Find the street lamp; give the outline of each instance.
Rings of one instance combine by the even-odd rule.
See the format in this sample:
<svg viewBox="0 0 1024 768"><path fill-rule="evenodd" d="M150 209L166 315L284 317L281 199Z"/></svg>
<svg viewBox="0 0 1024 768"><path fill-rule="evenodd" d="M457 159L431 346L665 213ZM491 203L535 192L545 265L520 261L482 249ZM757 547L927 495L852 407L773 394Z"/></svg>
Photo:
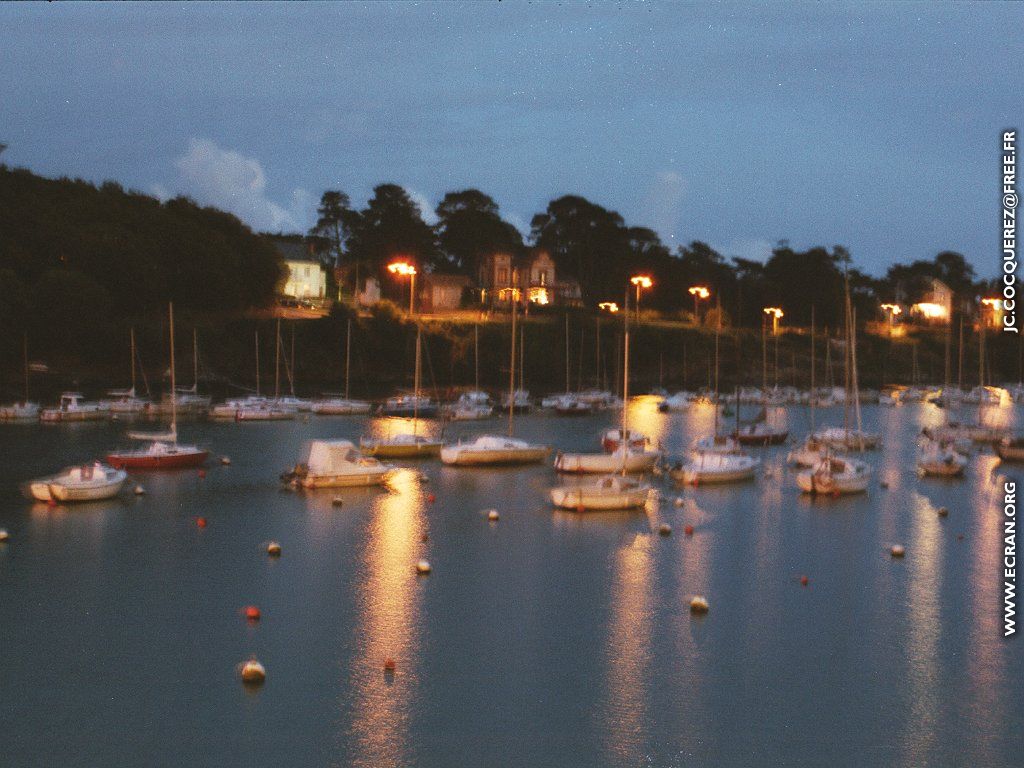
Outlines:
<svg viewBox="0 0 1024 768"><path fill-rule="evenodd" d="M417 273L415 266L406 262L393 262L386 267L390 273L400 276L408 276L410 279L410 294L409 313L411 317L414 313L414 294L415 277Z"/></svg>
<svg viewBox="0 0 1024 768"><path fill-rule="evenodd" d="M988 306L991 308L992 318L991 324L994 326L998 326L1001 320L1002 306L1002 300L997 298L983 298L980 303L984 306ZM984 317L982 317L982 325L984 325Z"/></svg>
<svg viewBox="0 0 1024 768"><path fill-rule="evenodd" d="M778 320L784 316L784 312L781 308L773 307L767 307L763 309L764 313L772 318L773 337L778 335Z"/></svg>
<svg viewBox="0 0 1024 768"><path fill-rule="evenodd" d="M648 276L642 275L639 275L631 277L630 281L636 288L636 304L637 302L636 313L637 320L639 323L640 315L640 308L641 290L651 288L653 284L652 279Z"/></svg>
<svg viewBox="0 0 1024 768"><path fill-rule="evenodd" d="M883 303L880 308L888 314L888 323L889 335L893 336L893 328L895 317L896 316L902 313L902 308L895 304Z"/></svg>
<svg viewBox="0 0 1024 768"><path fill-rule="evenodd" d="M699 309L699 301L708 298L710 295L710 290L704 286L692 286L687 290L694 298L694 314L695 324L700 324Z"/></svg>

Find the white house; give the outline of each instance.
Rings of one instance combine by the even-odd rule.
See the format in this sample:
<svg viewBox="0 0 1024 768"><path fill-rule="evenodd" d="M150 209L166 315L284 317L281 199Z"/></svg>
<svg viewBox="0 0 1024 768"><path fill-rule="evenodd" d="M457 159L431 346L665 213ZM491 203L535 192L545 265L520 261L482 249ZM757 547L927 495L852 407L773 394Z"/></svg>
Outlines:
<svg viewBox="0 0 1024 768"><path fill-rule="evenodd" d="M307 259L286 259L284 263L287 269L287 276L280 291L283 296L299 299L308 299L312 298L321 299L325 297L327 284L325 268L318 261Z"/></svg>

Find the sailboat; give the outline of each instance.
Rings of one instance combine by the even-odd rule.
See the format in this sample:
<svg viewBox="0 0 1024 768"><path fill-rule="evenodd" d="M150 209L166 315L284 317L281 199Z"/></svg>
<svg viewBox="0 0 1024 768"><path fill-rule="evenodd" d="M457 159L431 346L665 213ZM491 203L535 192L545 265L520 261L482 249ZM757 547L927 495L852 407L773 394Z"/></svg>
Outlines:
<svg viewBox="0 0 1024 768"><path fill-rule="evenodd" d="M111 452L106 458L109 465L115 468L148 469L183 468L203 466L210 452L194 445L178 444L176 421L176 406L173 303L169 305L169 321L171 388L171 420L168 433L146 435L135 432L136 439L145 439L150 442L145 448Z"/></svg>
<svg viewBox="0 0 1024 768"><path fill-rule="evenodd" d="M797 485L804 493L831 495L838 495L865 492L872 476L872 470L866 463L857 459L833 455L829 449L821 460L808 469L797 474ZM855 322L850 300L848 275L845 282L845 319L847 340L846 359L846 394L844 411L848 422L848 410L851 400L855 408L857 427L855 431L843 427L843 435L839 437L837 428L816 432L813 436L831 448L839 446L849 449L860 450L877 445L878 436L865 433L861 427L856 355L856 339Z"/></svg>
<svg viewBox="0 0 1024 768"><path fill-rule="evenodd" d="M812 306L812 314L810 332L811 354L810 385L810 396L809 400L810 412L810 433L806 438L803 444L791 450L787 456L787 462L802 467L811 467L820 463L825 457L827 450L827 446L815 438L815 417L819 399L816 394L816 369L814 308Z"/></svg>
<svg viewBox="0 0 1024 768"><path fill-rule="evenodd" d="M719 357L721 314L719 307L715 336L714 375L714 434L698 441L694 453L686 463L677 464L670 472L670 476L677 482L694 485L703 484L722 484L752 479L761 462L748 454L736 445L735 434L731 439L721 435L719 429ZM737 387L735 409L737 421L739 417L739 391Z"/></svg>
<svg viewBox="0 0 1024 768"><path fill-rule="evenodd" d="M508 425L508 436L482 434L471 442L445 446L440 450L440 456L443 463L454 466L483 466L528 464L543 462L550 453L550 446L533 444L514 438L514 425L516 378L516 328L517 302L513 291L511 302L511 354L509 388Z"/></svg>
<svg viewBox="0 0 1024 768"><path fill-rule="evenodd" d="M104 403L113 415L136 415L150 410L152 404L148 398L137 398L136 381L136 350L134 329L132 327L130 334L131 387L126 389L120 389L108 390L107 394L110 399Z"/></svg>
<svg viewBox="0 0 1024 768"><path fill-rule="evenodd" d="M36 501L55 502L75 502L104 500L112 498L118 494L127 480L127 473L123 470L110 467L98 462L69 468L52 476L29 481L25 486L25 494Z"/></svg>
<svg viewBox="0 0 1024 768"><path fill-rule="evenodd" d="M23 337L24 396L23 402L0 406L0 421L17 420L33 420L39 417L40 411L40 405L29 400L29 368L27 350L27 333Z"/></svg>
<svg viewBox="0 0 1024 768"><path fill-rule="evenodd" d="M297 409L282 404L280 400L280 354L281 348L280 325L280 319L278 319L275 334L275 389L274 398L270 400L259 397L259 373L258 340L257 335L257 398L241 401L235 412L235 420L240 421L270 421L291 420L296 417Z"/></svg>
<svg viewBox="0 0 1024 768"><path fill-rule="evenodd" d="M456 421L466 421L487 419L493 415L494 409L488 394L480 389L479 380L479 325L474 325L474 367L475 375L474 390L467 392L463 392L449 410L450 418Z"/></svg>
<svg viewBox="0 0 1024 768"><path fill-rule="evenodd" d="M369 402L349 399L350 384L351 342L352 322L350 318L347 323L345 355L345 389L343 395L332 395L328 394L312 403L311 408L313 413L321 415L353 415L369 413L372 407Z"/></svg>
<svg viewBox="0 0 1024 768"><path fill-rule="evenodd" d="M419 415L418 406L420 402L422 343L422 327L417 324L417 332L415 346L414 381L414 391L412 403L413 432L396 434L381 438L360 438L360 449L365 455L377 457L396 458L416 458L436 456L441 450L444 441L419 434Z"/></svg>
<svg viewBox="0 0 1024 768"><path fill-rule="evenodd" d="M651 493L651 485L626 477L628 473L649 471L661 455L660 451L646 450L646 443L639 450L632 448L628 440L627 413L629 378L629 292L627 288L624 304L623 403L619 433L627 438L613 453L589 454L559 454L554 466L560 472L603 472L609 475L594 482L556 487L548 493L554 506L581 511L602 511L639 508L645 505Z"/></svg>
<svg viewBox="0 0 1024 768"><path fill-rule="evenodd" d="M737 405L737 425L732 436L743 446L761 446L778 445L785 442L789 434L787 429L773 425L768 422L768 408L769 404L775 405L783 403L785 399L778 386L778 338L776 335L775 372L776 381L774 388L769 392L767 385L767 372L766 361L764 366L761 408L756 417L751 422L740 424ZM763 359L767 360L767 343L765 331L762 330Z"/></svg>
<svg viewBox="0 0 1024 768"><path fill-rule="evenodd" d="M951 441L942 442L925 438L920 446L917 457L917 468L919 476L948 477L955 477L963 475L967 462L966 456L956 450L955 444Z"/></svg>

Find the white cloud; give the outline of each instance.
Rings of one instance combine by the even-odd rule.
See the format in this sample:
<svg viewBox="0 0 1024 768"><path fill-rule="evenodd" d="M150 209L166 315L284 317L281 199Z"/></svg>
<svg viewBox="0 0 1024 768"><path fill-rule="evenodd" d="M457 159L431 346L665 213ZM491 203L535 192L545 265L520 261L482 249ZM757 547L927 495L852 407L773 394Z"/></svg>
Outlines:
<svg viewBox="0 0 1024 768"><path fill-rule="evenodd" d="M287 207L272 201L267 195L267 180L262 166L258 160L246 157L237 151L221 148L212 140L192 138L187 151L174 162L180 174L180 180L188 194L201 203L211 205L232 212L255 229L269 231L302 231L306 228L314 202L312 196L302 188L293 190ZM153 187L155 195L158 189L168 197L166 188L156 183Z"/></svg>
<svg viewBox="0 0 1024 768"><path fill-rule="evenodd" d="M419 208L423 219L426 223L432 226L438 223L439 220L436 214L434 206L430 203L427 197L422 193L407 187L405 187L406 192L415 205Z"/></svg>

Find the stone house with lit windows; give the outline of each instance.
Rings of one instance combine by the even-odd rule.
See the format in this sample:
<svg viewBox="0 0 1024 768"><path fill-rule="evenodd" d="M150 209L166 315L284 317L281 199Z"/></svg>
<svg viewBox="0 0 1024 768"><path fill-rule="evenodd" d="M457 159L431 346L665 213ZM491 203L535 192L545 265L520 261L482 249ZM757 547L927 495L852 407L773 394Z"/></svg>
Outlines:
<svg viewBox="0 0 1024 768"><path fill-rule="evenodd" d="M555 263L547 252L539 249L533 249L518 258L506 253L495 253L484 258L480 264L477 279L477 286L482 304L492 306L508 302L513 298L521 304L548 305L557 304L577 306L580 302L580 287L576 280L558 281Z"/></svg>

